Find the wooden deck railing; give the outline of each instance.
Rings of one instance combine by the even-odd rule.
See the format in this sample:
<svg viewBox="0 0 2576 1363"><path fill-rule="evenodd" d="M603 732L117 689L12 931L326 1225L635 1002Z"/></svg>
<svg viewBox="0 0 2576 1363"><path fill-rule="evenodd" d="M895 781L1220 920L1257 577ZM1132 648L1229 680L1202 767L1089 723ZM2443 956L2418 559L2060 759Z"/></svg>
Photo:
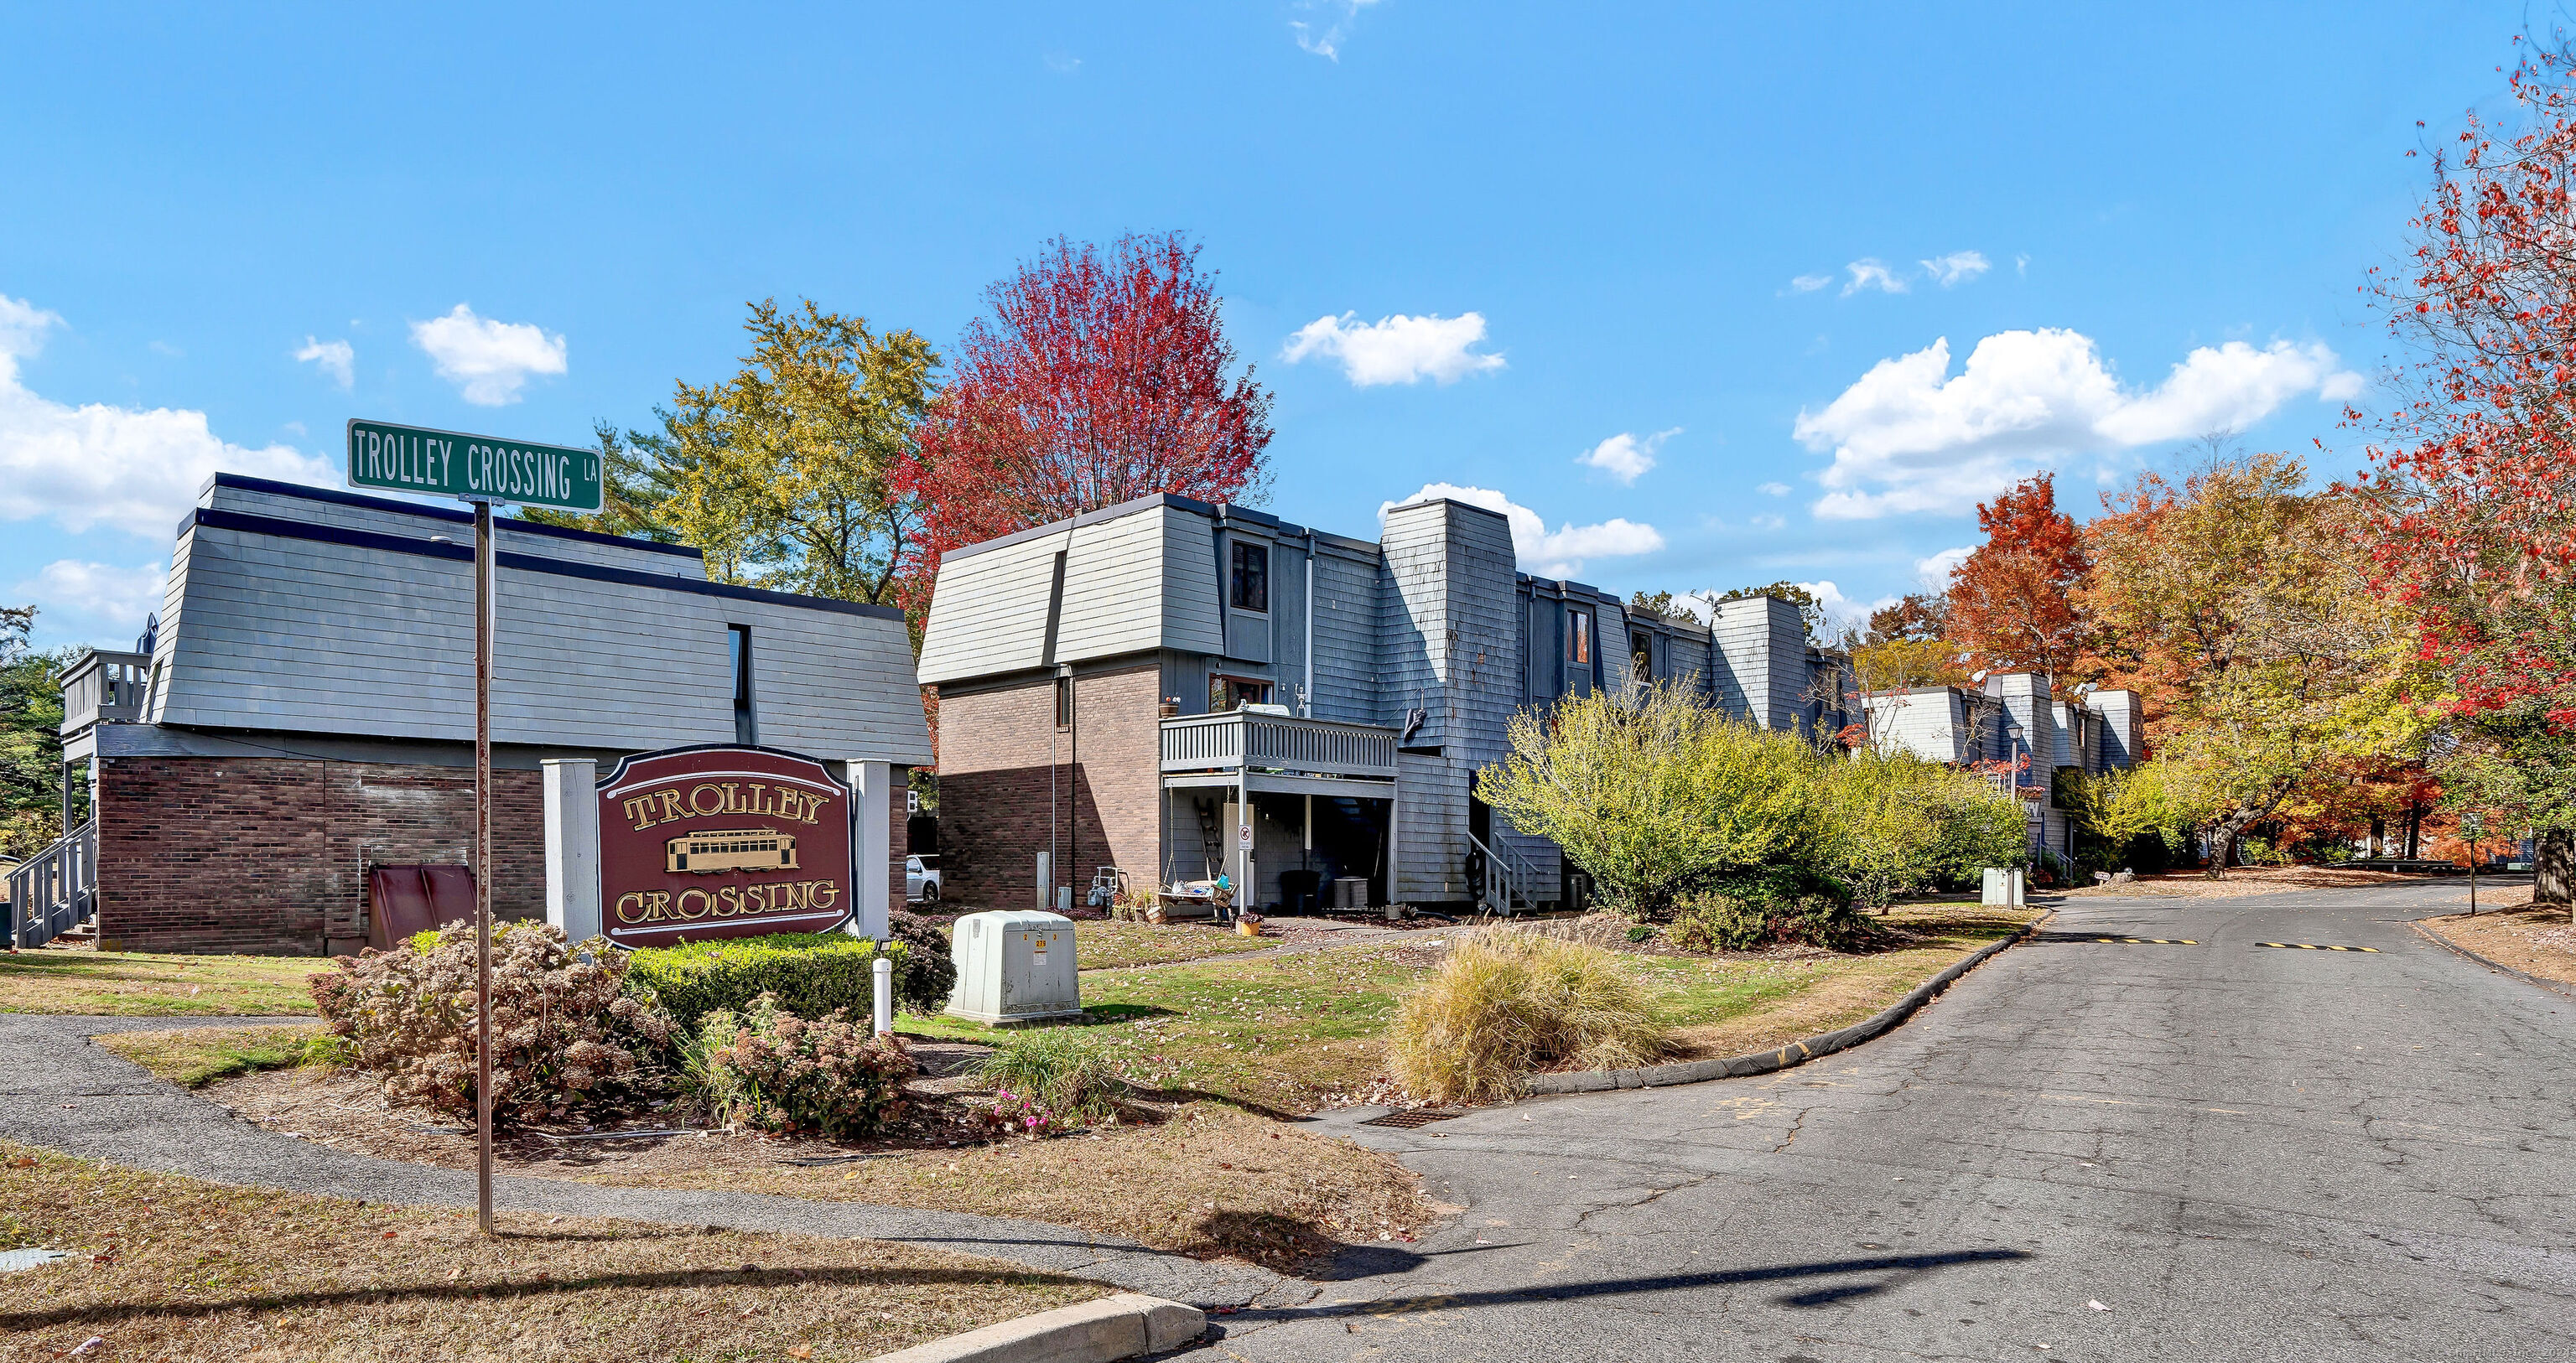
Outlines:
<svg viewBox="0 0 2576 1363"><path fill-rule="evenodd" d="M62 687L64 710L61 732L68 736L102 722L136 723L142 719L146 682L151 660L146 654L91 649L71 664L64 673Z"/></svg>

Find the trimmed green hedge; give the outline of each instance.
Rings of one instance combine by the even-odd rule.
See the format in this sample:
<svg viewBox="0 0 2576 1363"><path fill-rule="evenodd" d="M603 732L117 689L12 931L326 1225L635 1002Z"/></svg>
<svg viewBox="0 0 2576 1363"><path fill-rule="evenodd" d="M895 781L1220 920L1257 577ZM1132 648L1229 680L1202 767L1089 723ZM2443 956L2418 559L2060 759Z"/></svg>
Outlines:
<svg viewBox="0 0 2576 1363"><path fill-rule="evenodd" d="M718 1010L745 1013L762 993L775 995L777 1008L803 1018L819 1019L836 1008L848 1009L851 1017L865 1019L872 1007L872 963L878 951L876 942L839 933L810 933L728 939L636 950L630 954L629 983L652 990L659 1003L684 1027L694 1030L705 1015ZM904 954L898 945L893 952L900 973Z"/></svg>

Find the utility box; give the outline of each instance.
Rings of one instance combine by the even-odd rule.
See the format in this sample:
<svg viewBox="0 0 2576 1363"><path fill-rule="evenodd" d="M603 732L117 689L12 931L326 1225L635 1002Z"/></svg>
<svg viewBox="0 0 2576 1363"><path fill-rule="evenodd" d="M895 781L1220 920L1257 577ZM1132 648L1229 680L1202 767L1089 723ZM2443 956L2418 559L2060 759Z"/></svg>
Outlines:
<svg viewBox="0 0 2576 1363"><path fill-rule="evenodd" d="M1984 868L1982 906L2021 907L2027 904L2024 871L2020 868Z"/></svg>
<svg viewBox="0 0 2576 1363"><path fill-rule="evenodd" d="M952 954L958 977L946 1013L992 1026L1081 1016L1074 922L1058 914L1033 911L989 911L960 917L953 925Z"/></svg>

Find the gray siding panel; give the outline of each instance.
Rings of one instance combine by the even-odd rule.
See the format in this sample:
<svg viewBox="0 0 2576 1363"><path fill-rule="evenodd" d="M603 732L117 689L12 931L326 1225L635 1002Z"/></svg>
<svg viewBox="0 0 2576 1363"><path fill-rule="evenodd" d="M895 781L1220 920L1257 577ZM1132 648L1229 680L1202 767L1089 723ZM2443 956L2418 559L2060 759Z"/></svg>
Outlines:
<svg viewBox="0 0 2576 1363"><path fill-rule="evenodd" d="M755 710L762 742L830 757L860 757L920 766L930 759L902 622L768 602L722 598L503 567L497 573L494 735L496 742L630 750L733 739L728 625L752 630ZM472 565L410 554L199 526L185 539L163 646L168 663L154 718L174 724L461 742L472 740Z"/></svg>
<svg viewBox="0 0 2576 1363"><path fill-rule="evenodd" d="M1316 562L1315 620L1316 688L1312 711L1315 718L1358 723L1383 723L1377 642L1380 571L1377 561L1328 550L1320 550Z"/></svg>

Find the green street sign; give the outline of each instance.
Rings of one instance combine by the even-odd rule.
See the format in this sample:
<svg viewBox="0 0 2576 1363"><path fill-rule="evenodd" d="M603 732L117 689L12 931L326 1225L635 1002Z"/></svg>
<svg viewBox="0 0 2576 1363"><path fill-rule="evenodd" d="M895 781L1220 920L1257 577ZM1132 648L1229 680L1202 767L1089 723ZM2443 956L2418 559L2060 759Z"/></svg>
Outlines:
<svg viewBox="0 0 2576 1363"><path fill-rule="evenodd" d="M352 487L595 512L602 507L602 464L599 452L351 418L348 424L348 484Z"/></svg>

